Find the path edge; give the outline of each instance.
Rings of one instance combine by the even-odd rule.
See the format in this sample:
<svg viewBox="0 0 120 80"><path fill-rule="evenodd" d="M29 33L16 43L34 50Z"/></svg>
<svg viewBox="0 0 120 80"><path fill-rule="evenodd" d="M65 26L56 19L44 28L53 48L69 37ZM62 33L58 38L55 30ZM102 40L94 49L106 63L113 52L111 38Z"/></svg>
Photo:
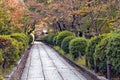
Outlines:
<svg viewBox="0 0 120 80"><path fill-rule="evenodd" d="M26 48L23 54L17 63L12 70L13 71L9 71L11 72L3 78L5 78L5 80L20 80L22 75L22 73L25 67L26 62L30 52L32 45L28 46L28 48Z"/></svg>
<svg viewBox="0 0 120 80"><path fill-rule="evenodd" d="M71 65L77 69L77 71L78 71L89 80L109 80L105 78L106 77L96 75L95 73L85 67L82 66L74 62L63 55L58 52L58 51L53 48L53 46L47 44L47 43L43 43L48 46L58 53L58 55L59 55L63 58Z"/></svg>

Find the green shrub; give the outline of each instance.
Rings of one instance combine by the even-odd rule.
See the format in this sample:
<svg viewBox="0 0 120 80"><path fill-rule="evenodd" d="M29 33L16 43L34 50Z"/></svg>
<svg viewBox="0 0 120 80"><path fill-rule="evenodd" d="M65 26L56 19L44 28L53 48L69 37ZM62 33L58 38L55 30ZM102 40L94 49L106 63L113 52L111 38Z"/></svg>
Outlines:
<svg viewBox="0 0 120 80"><path fill-rule="evenodd" d="M81 37L82 38L76 38L70 41L69 49L71 54L72 54L74 59L82 56L86 53L85 52L87 45L87 40L85 38Z"/></svg>
<svg viewBox="0 0 120 80"><path fill-rule="evenodd" d="M29 40L28 36L23 33L13 33L15 34L11 34L11 38L13 38L17 40L18 42L22 42L24 47L25 48L26 48L29 42Z"/></svg>
<svg viewBox="0 0 120 80"><path fill-rule="evenodd" d="M59 33L56 40L56 44L61 47L61 44L64 38L68 36L74 36L74 34L72 32L68 31L63 31Z"/></svg>
<svg viewBox="0 0 120 80"><path fill-rule="evenodd" d="M54 34L49 34L47 37L47 43L50 43L48 44L54 45L54 44L53 40L56 35Z"/></svg>
<svg viewBox="0 0 120 80"><path fill-rule="evenodd" d="M113 73L115 77L116 76L120 75L120 35L115 35L117 36L112 37L109 41L106 47L107 47L106 52L107 58L111 65L112 65L112 70L113 68L112 73L112 75Z"/></svg>
<svg viewBox="0 0 120 80"><path fill-rule="evenodd" d="M18 46L19 51L18 55L21 56L25 49L28 45L29 42L30 44L30 41L31 37L26 35L23 33L13 33L15 34L11 34L10 37L18 41L17 44L18 42L19 48Z"/></svg>
<svg viewBox="0 0 120 80"><path fill-rule="evenodd" d="M40 39L44 42L48 43L48 39L49 35L47 35L41 38L43 39Z"/></svg>
<svg viewBox="0 0 120 80"><path fill-rule="evenodd" d="M105 52L107 44L109 40L109 38L106 38L102 40L101 41L96 47L95 53L93 54L94 60L94 66L95 64L98 68L99 72L103 72L102 73L106 72L106 58L107 60L106 56L106 52Z"/></svg>
<svg viewBox="0 0 120 80"><path fill-rule="evenodd" d="M96 47L100 42L106 35L107 34L102 34L104 35L95 36L90 39L88 43L88 45L86 49L86 57L88 61L89 67L93 69L94 67L94 59L93 55L95 52Z"/></svg>
<svg viewBox="0 0 120 80"><path fill-rule="evenodd" d="M113 34L108 34L107 37L102 40L101 41L96 47L96 49L94 55L94 59L95 63L94 61L95 64L98 68L99 72L105 73L107 69L106 62L109 61L110 61L110 62L112 65L112 74L118 74L118 72L120 68L117 66L120 66L120 64L118 62L120 59L118 58L120 55L119 54L120 44L119 39L120 41L120 36L116 35L118 34L111 33ZM115 62L115 66L114 64Z"/></svg>
<svg viewBox="0 0 120 80"><path fill-rule="evenodd" d="M69 44L71 40L75 38L75 36L69 36L65 38L64 38L62 42L61 47L66 53L69 53Z"/></svg>
<svg viewBox="0 0 120 80"><path fill-rule="evenodd" d="M10 38L10 36L0 36L0 49L2 50L3 58L4 59L3 62L4 63L3 67L6 68L4 67L9 67L16 64L16 63L19 58L19 54L18 56L19 52L19 46L18 42L14 39Z"/></svg>
<svg viewBox="0 0 120 80"><path fill-rule="evenodd" d="M58 45L56 43L57 38L57 34L53 39L53 40L54 45Z"/></svg>
<svg viewBox="0 0 120 80"><path fill-rule="evenodd" d="M2 54L2 50L0 48L0 65L3 60Z"/></svg>
<svg viewBox="0 0 120 80"><path fill-rule="evenodd" d="M19 46L19 42L17 42L17 41L13 39L12 41L12 45L9 46L11 47L9 47L7 52L6 50L6 55L9 56L6 60L8 60L9 63L8 64L9 66L13 65L17 64L16 63L19 59L19 51L20 53Z"/></svg>
<svg viewBox="0 0 120 80"><path fill-rule="evenodd" d="M29 44L31 44L34 40L34 39L32 35L28 35L29 40Z"/></svg>
<svg viewBox="0 0 120 80"><path fill-rule="evenodd" d="M21 56L25 50L24 45L23 47L23 43L19 42L18 43L19 47L18 45L19 51L18 55Z"/></svg>

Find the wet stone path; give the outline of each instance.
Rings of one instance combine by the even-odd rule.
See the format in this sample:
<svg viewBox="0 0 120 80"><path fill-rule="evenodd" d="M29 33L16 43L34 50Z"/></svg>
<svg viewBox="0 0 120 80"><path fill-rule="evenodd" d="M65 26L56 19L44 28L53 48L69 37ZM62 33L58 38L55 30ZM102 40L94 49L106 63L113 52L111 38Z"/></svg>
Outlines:
<svg viewBox="0 0 120 80"><path fill-rule="evenodd" d="M46 45L40 42L35 42L31 49L30 54L27 60L27 62L24 69L21 79L22 80L88 80L83 76L70 65L60 56L59 57L58 53Z"/></svg>

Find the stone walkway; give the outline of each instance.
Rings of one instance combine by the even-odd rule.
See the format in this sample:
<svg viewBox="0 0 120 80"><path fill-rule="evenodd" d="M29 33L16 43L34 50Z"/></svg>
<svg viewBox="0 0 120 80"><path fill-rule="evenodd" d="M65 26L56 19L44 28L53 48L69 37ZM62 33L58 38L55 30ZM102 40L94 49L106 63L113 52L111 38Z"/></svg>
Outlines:
<svg viewBox="0 0 120 80"><path fill-rule="evenodd" d="M61 57L58 54L58 53L46 45L40 42L35 42L32 48L31 49L30 55L29 56L24 70L22 75L21 80L88 80L78 72L70 65Z"/></svg>

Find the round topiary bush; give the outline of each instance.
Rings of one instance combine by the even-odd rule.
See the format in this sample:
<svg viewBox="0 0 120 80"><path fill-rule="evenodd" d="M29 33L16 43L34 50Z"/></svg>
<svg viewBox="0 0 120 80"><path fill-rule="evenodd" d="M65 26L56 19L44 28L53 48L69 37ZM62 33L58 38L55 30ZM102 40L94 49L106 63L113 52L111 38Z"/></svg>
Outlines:
<svg viewBox="0 0 120 80"><path fill-rule="evenodd" d="M110 63L112 66L111 65L112 71L112 75L115 76L119 76L120 74L120 34L118 35L117 35L111 38L108 43L106 51L107 58Z"/></svg>
<svg viewBox="0 0 120 80"><path fill-rule="evenodd" d="M75 38L75 36L69 36L65 38L64 38L62 42L61 47L66 53L69 53L69 44L71 40Z"/></svg>
<svg viewBox="0 0 120 80"><path fill-rule="evenodd" d="M71 54L72 54L74 59L82 56L86 53L85 52L87 45L87 39L86 39L82 37L80 38L76 38L70 41L69 49Z"/></svg>
<svg viewBox="0 0 120 80"><path fill-rule="evenodd" d="M47 38L47 43L48 43L52 45L54 45L54 44L53 40L56 35L54 34L49 34Z"/></svg>
<svg viewBox="0 0 120 80"><path fill-rule="evenodd" d="M57 38L57 34L53 39L53 40L54 45L58 45L56 43Z"/></svg>
<svg viewBox="0 0 120 80"><path fill-rule="evenodd" d="M56 40L56 44L61 47L61 44L64 38L68 36L74 36L74 33L73 33L69 31L63 31L59 33Z"/></svg>
<svg viewBox="0 0 120 80"><path fill-rule="evenodd" d="M93 55L95 52L96 47L100 42L106 35L107 34L101 34L103 35L95 36L93 37L89 40L88 45L86 49L86 57L88 61L89 67L93 69L94 69L94 59Z"/></svg>
<svg viewBox="0 0 120 80"><path fill-rule="evenodd" d="M116 67L117 66L119 65L120 66L118 63L117 65L116 65L113 64L115 63L117 63L119 59L116 57L120 55L118 54L119 50L119 46L117 45L120 45L119 39L120 41L120 36L119 36L116 34L108 34L107 37L102 40L101 41L96 47L96 48L95 52L93 56L94 56L94 64L98 67L98 71L102 73L106 73L107 69L106 63L108 62L106 61L110 61L110 64L113 66L113 65L115 66L113 67L112 68L112 74L116 74L118 71L117 72L118 69L120 69L120 68L117 67L117 69L116 71L115 69ZM111 58L113 61L113 62L112 64Z"/></svg>

